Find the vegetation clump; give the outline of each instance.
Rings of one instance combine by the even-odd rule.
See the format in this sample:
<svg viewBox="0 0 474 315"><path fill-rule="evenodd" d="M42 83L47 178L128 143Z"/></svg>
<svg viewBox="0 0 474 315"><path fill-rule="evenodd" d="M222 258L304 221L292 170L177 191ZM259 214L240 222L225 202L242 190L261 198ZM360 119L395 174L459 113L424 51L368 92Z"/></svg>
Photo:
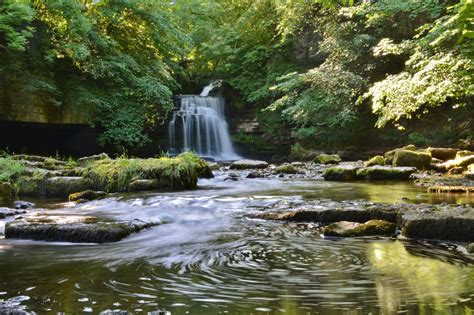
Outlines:
<svg viewBox="0 0 474 315"><path fill-rule="evenodd" d="M200 174L209 175L207 163L191 153L172 158L164 157L160 158L140 159L131 159L123 158L98 160L90 163L86 166L83 174L85 178L90 179L96 189L102 189L108 192L113 192L128 191L131 183L137 180L148 179L154 179L158 181L158 187L161 188L174 190L195 188Z"/></svg>

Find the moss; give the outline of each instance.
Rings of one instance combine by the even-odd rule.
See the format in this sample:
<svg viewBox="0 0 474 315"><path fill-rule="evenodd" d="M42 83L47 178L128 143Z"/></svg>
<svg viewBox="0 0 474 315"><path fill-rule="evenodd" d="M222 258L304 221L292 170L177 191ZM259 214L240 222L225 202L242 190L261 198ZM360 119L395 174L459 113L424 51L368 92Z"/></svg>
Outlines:
<svg viewBox="0 0 474 315"><path fill-rule="evenodd" d="M367 167L374 166L376 165L383 166L385 163L384 157L380 155L378 155L373 157L365 163L366 168Z"/></svg>
<svg viewBox="0 0 474 315"><path fill-rule="evenodd" d="M357 170L356 175L357 179L374 180L398 180L409 179L410 175L416 171L416 169L411 167L401 167L379 166L371 166L373 167L362 168Z"/></svg>
<svg viewBox="0 0 474 315"><path fill-rule="evenodd" d="M397 166L412 166L417 168L421 170L425 170L430 168L431 160L431 154L424 152L417 152L409 150L397 150L394 156L392 165Z"/></svg>
<svg viewBox="0 0 474 315"><path fill-rule="evenodd" d="M13 183L22 175L26 172L26 168L17 160L7 156L7 157L0 158L0 182L6 182Z"/></svg>
<svg viewBox="0 0 474 315"><path fill-rule="evenodd" d="M186 152L179 155L178 158L181 158L186 161L194 165L196 168L197 173L199 178L212 178L214 177L212 171L212 170L209 165L206 161L200 158L194 153L190 152Z"/></svg>
<svg viewBox="0 0 474 315"><path fill-rule="evenodd" d="M342 161L340 156L337 154L331 154L333 155L325 154L320 154L312 161L316 163L327 164L337 164Z"/></svg>
<svg viewBox="0 0 474 315"><path fill-rule="evenodd" d="M154 179L158 180L160 188L169 189L188 189L197 187L198 171L207 172L208 166L204 161L188 153L174 158L163 157L158 159L130 159L120 158L112 160L106 159L89 162L86 166L83 175L92 181L96 189L103 190L109 192L128 191L130 183L136 180L145 179Z"/></svg>
<svg viewBox="0 0 474 315"><path fill-rule="evenodd" d="M80 192L74 193L69 195L69 201L73 202L81 200L87 200L89 201L99 199L104 197L107 195L106 193L101 191L86 190Z"/></svg>
<svg viewBox="0 0 474 315"><path fill-rule="evenodd" d="M292 165L290 164L286 164L288 165L282 165L276 168L274 171L275 174L295 174L297 173L297 169Z"/></svg>
<svg viewBox="0 0 474 315"><path fill-rule="evenodd" d="M348 181L355 180L356 178L357 167L349 166L341 166L337 167L332 167L327 169L323 172L323 176L325 180L332 181Z"/></svg>
<svg viewBox="0 0 474 315"><path fill-rule="evenodd" d="M415 145L407 145L407 146L400 148L399 148L386 152L384 155L385 164L392 164L395 154L398 150L401 150L416 151L416 148L417 149Z"/></svg>
<svg viewBox="0 0 474 315"><path fill-rule="evenodd" d="M343 221L334 223L326 226L323 232L324 236L349 237L375 236L380 235L391 235L395 234L396 230L396 225L390 222L382 220L371 220L362 224L351 222Z"/></svg>

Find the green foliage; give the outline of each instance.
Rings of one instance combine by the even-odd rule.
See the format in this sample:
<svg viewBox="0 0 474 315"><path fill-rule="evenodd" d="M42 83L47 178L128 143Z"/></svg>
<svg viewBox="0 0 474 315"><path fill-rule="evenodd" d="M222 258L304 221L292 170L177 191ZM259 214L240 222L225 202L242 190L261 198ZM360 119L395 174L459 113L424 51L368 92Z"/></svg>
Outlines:
<svg viewBox="0 0 474 315"><path fill-rule="evenodd" d="M421 27L414 38L395 44L389 40L382 40L379 45L374 51L376 56L395 54L404 54L409 56L404 71L394 75L389 75L385 79L374 84L364 96L372 99L374 113L380 115L376 125L381 128L390 121L398 125L402 119L410 119L424 115L436 107L448 105L454 109L465 106L468 98L474 96L474 83L472 74L474 70L471 57L474 52L472 42L458 40L465 34L462 10L466 8L460 4L450 9L451 13Z"/></svg>
<svg viewBox="0 0 474 315"><path fill-rule="evenodd" d="M17 160L15 160L8 156L3 156L5 157L0 157L0 182L7 182L14 183L25 171L25 167Z"/></svg>

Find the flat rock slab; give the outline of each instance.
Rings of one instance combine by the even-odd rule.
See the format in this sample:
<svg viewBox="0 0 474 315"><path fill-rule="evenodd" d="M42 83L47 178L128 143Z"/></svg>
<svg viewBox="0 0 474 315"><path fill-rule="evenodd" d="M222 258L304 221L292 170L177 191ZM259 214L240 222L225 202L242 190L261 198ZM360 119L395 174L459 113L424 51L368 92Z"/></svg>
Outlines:
<svg viewBox="0 0 474 315"><path fill-rule="evenodd" d="M466 242L474 242L474 207L467 205L453 205L405 204L392 204L361 202L338 202L330 201L320 202L313 205L309 202L303 207L281 211L275 211L256 214L249 217L252 218L293 222L314 222L326 224L342 221L346 221L362 223L372 220L382 220L393 223L401 230L403 235L410 238Z"/></svg>
<svg viewBox="0 0 474 315"><path fill-rule="evenodd" d="M470 242L474 242L474 208L466 206L461 206L457 207L447 207L440 209L434 207L428 210L422 211L411 210L402 214L401 219L401 225L402 235L410 238L435 239L451 241Z"/></svg>
<svg viewBox="0 0 474 315"><path fill-rule="evenodd" d="M230 169L238 170L245 169L263 169L268 167L268 163L264 161L256 160L239 160L234 162L230 165Z"/></svg>
<svg viewBox="0 0 474 315"><path fill-rule="evenodd" d="M24 239L80 243L100 243L115 242L141 230L157 225L157 223L147 222L135 219L135 220L119 222L101 222L96 218L92 217L70 216L37 216L13 221L6 224L5 229L5 237L11 239Z"/></svg>

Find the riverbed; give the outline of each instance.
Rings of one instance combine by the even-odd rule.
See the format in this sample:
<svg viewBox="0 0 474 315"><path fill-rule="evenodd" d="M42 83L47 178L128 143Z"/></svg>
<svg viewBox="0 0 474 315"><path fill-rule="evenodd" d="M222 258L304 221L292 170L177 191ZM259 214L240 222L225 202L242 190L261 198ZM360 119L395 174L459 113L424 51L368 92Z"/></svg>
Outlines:
<svg viewBox="0 0 474 315"><path fill-rule="evenodd" d="M109 198L76 205L55 200L34 200L44 214L91 215L114 219L139 219L161 222L158 226L133 235L117 243L103 244L79 244L0 239L0 309L23 309L27 312L46 313L93 313L126 311L139 314L161 310L176 314L364 314L420 313L469 314L474 310L474 259L457 244L377 238L361 239L323 239L316 224L292 224L251 219L247 216L284 205L304 205L305 201L323 198L337 201L362 199L377 202L404 203L474 203L474 197L463 195L428 196L425 189L408 182L327 182L320 180L273 178L246 179L243 172L237 181L229 180L224 172L217 172L214 179L200 179L198 190L179 192L113 195Z"/></svg>

